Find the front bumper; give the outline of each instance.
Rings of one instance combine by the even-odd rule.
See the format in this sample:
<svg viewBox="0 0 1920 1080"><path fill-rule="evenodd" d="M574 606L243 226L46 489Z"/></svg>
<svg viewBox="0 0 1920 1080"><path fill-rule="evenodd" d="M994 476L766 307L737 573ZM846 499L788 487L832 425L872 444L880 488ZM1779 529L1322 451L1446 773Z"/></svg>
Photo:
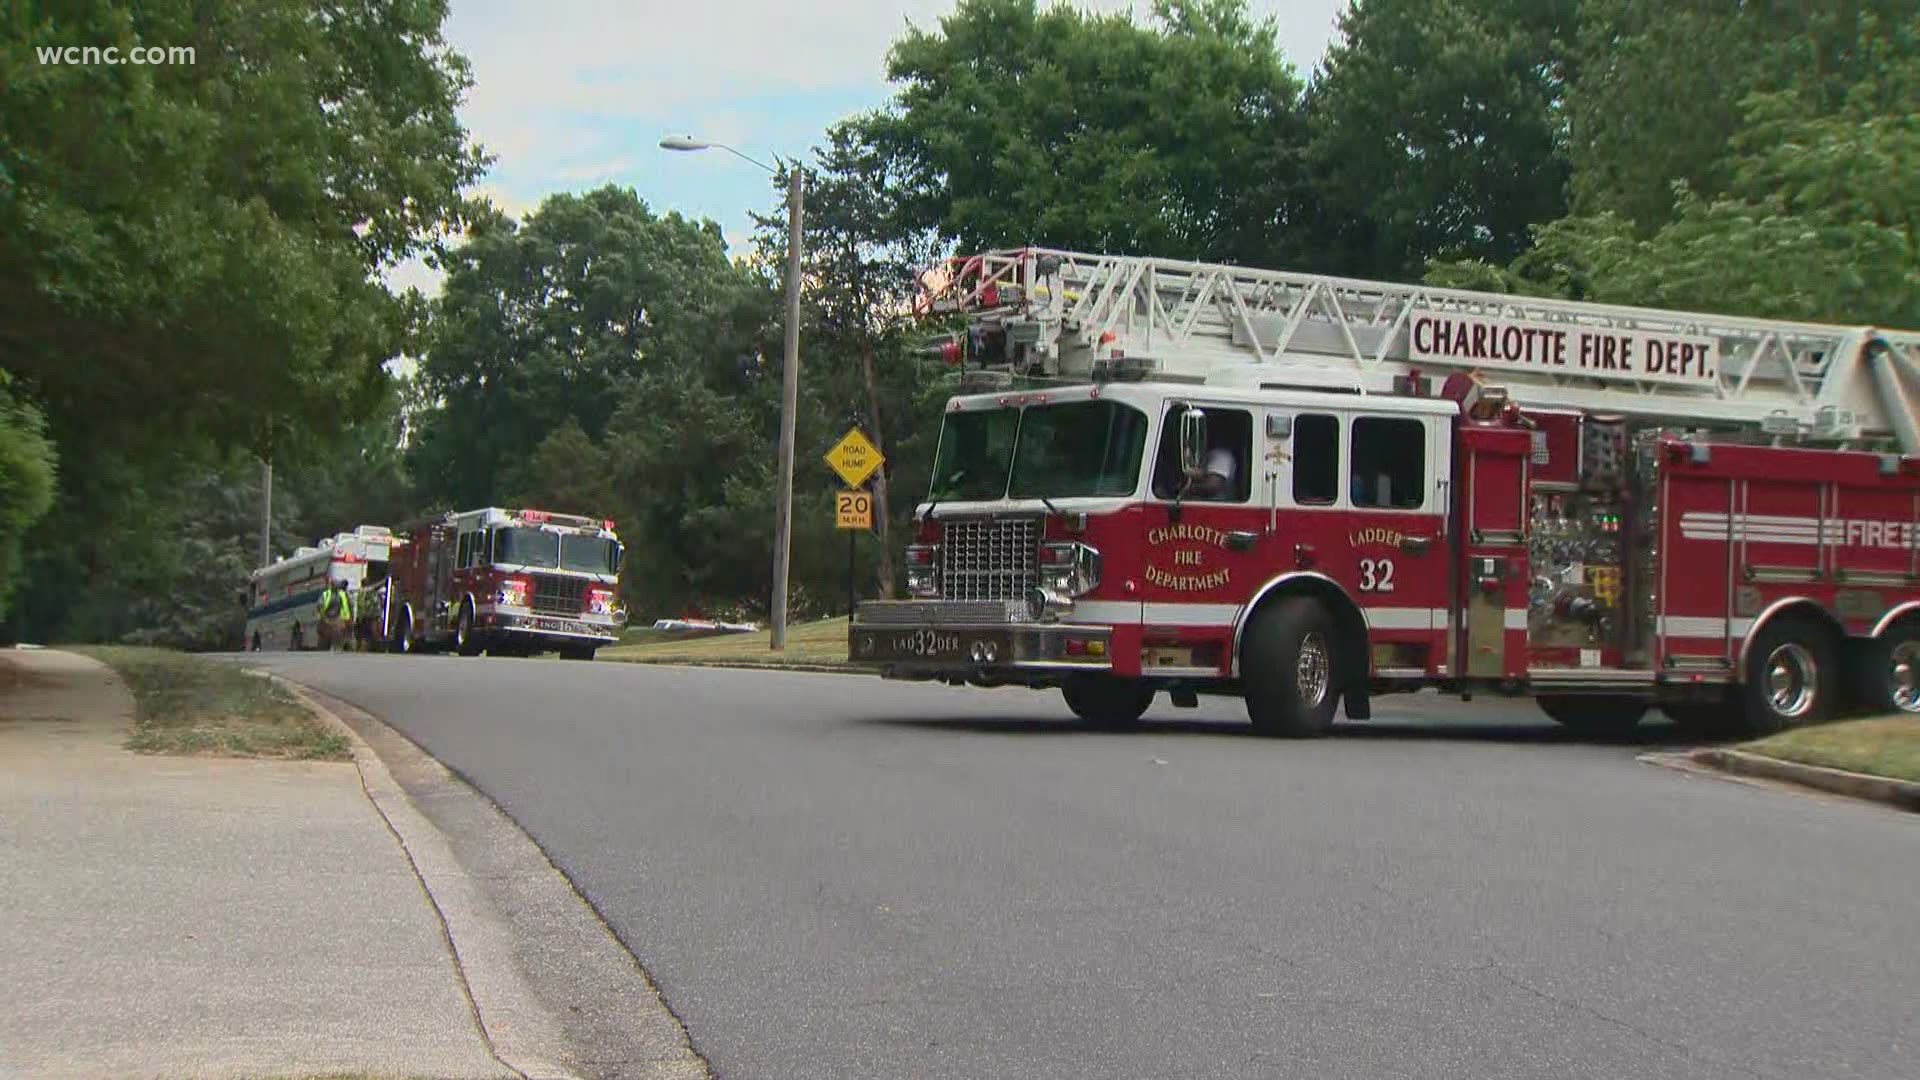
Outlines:
<svg viewBox="0 0 1920 1080"><path fill-rule="evenodd" d="M496 609L481 615L481 625L493 631L528 637L589 641L609 645L617 641L623 617L582 615L568 616L537 614L521 609Z"/></svg>
<svg viewBox="0 0 1920 1080"><path fill-rule="evenodd" d="M1072 672L1104 672L1112 670L1112 627L1101 625L1033 621L1024 617L1024 604L973 602L872 602L860 605L849 631L849 661L889 677L976 679L982 677L1028 676L1042 678Z"/></svg>

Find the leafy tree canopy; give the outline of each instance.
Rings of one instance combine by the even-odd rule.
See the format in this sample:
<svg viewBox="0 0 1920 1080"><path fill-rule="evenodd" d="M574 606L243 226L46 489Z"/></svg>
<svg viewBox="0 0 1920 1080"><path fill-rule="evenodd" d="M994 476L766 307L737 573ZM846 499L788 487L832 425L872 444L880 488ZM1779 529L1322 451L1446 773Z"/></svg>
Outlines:
<svg viewBox="0 0 1920 1080"><path fill-rule="evenodd" d="M1340 18L1341 37L1331 45L1306 98L1314 198L1321 204L1322 268L1399 279L1418 274L1427 258L1443 254L1505 261L1523 252L1530 243L1530 228L1565 214L1568 167L1564 99L1573 68L1578 5L1574 0L1360 0Z"/></svg>
<svg viewBox="0 0 1920 1080"><path fill-rule="evenodd" d="M375 273L431 246L468 211L460 191L484 165L454 115L469 72L440 36L446 0L160 0L134 5L93 0L11 4L0 28L0 299L0 335L8 365L52 411L117 418L95 437L157 432L169 441L192 434L267 449L275 426L325 429L377 400L383 362L398 352L409 309L378 282ZM189 47L191 64L43 63L39 47Z"/></svg>
<svg viewBox="0 0 1920 1080"><path fill-rule="evenodd" d="M444 292L434 305L433 331L420 369L421 387L435 407L425 415L411 457L421 484L462 506L485 505L501 499L542 442L571 418L588 437L599 438L619 402L621 382L658 367L681 377L737 379L740 356L757 354L773 319L772 299L754 286L752 276L729 261L717 226L653 212L631 190L609 186L589 193L552 195L520 225L503 218L486 222L449 256Z"/></svg>
<svg viewBox="0 0 1920 1080"><path fill-rule="evenodd" d="M1920 161L1920 18L1863 39L1848 65L1856 80L1835 99L1825 77L1747 94L1738 105L1739 125L1709 171L1720 178L1716 193L1697 192L1677 177L1669 219L1648 235L1625 213L1611 210L1569 217L1541 229L1536 247L1507 266L1478 263L1436 265L1429 278L1440 283L1546 293L1624 303L1836 322L1920 328L1920 188L1896 181Z"/></svg>
<svg viewBox="0 0 1920 1080"><path fill-rule="evenodd" d="M1294 170L1286 166L1303 139L1296 103L1301 85L1278 51L1271 21L1254 22L1243 0L1156 0L1152 26L1138 26L1126 15L1092 15L1064 5L1041 10L1035 0L962 0L934 31L912 29L892 47L887 73L899 87L893 109L862 120L864 140L898 160L908 220L968 249L1034 244L1257 261L1273 255Z"/></svg>

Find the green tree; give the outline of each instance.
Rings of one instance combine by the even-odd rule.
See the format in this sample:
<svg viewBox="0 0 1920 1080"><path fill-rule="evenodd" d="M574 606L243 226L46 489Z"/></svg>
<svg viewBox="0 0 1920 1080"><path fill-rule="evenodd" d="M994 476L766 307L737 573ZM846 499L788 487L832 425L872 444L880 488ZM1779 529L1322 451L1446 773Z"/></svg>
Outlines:
<svg viewBox="0 0 1920 1080"><path fill-rule="evenodd" d="M421 301L388 292L379 275L410 256L433 253L473 210L461 191L485 165L454 114L469 81L466 64L441 38L446 0L154 0L136 5L98 0L25 0L0 12L0 365L41 409L62 461L61 486L42 527L62 543L31 546L11 626L37 638L120 638L168 621L175 641L208 642L175 618L192 607L229 618L256 545L257 453L295 467L308 449L353 440L367 417L380 415L390 388L382 364L407 344ZM40 46L191 48L191 64L43 63ZM289 523L299 500L283 484L274 502Z"/></svg>
<svg viewBox="0 0 1920 1080"><path fill-rule="evenodd" d="M1920 149L1920 18L1873 34L1851 61L1853 83L1837 101L1822 86L1804 87L1796 82L1745 97L1725 153L1710 165L1720 190L1711 196L1679 184L1667 220L1649 233L1625 213L1608 211L1569 217L1541 229L1536 248L1504 268L1487 263L1436 265L1429 277L1437 283L1510 289L1614 302L1798 319L1920 328L1920 190L1888 179L1910 173Z"/></svg>
<svg viewBox="0 0 1920 1080"><path fill-rule="evenodd" d="M1505 262L1526 250L1530 228L1565 214L1568 168L1563 100L1570 75L1577 14L1576 0L1357 0L1340 19L1341 38L1331 46L1305 98L1312 134L1307 157L1319 213L1312 221L1322 268L1403 280L1416 274L1434 256L1476 257Z"/></svg>
<svg viewBox="0 0 1920 1080"><path fill-rule="evenodd" d="M1258 262L1272 259L1284 240L1290 194L1298 170L1291 166L1305 135L1296 108L1301 85L1277 49L1272 21L1253 22L1243 0L1156 0L1152 26L1135 25L1127 15L1094 15L1063 5L1040 10L1035 0L962 0L934 31L912 29L892 46L887 75L898 87L892 108L860 120L860 140L895 158L907 219L969 250L1035 244Z"/></svg>
<svg viewBox="0 0 1920 1080"><path fill-rule="evenodd" d="M1815 4L1786 0L1581 0L1577 75L1568 90L1573 209L1582 216L1617 212L1643 236L1668 222L1677 203L1676 185L1693 196L1714 200L1736 180L1728 153L1735 135L1749 121L1743 103L1750 94L1795 90L1801 106L1823 114L1836 110L1875 63L1871 45L1886 28L1898 28L1913 17L1913 0L1828 0Z"/></svg>
<svg viewBox="0 0 1920 1080"><path fill-rule="evenodd" d="M275 416L288 425L325 428L376 400L383 361L396 353L408 309L379 284L377 272L433 245L467 210L460 192L484 164L454 116L468 69L440 38L446 0L159 0L134 6L97 0L54 0L11 5L0 31L0 333L8 365L53 412L117 417L97 438L156 431L168 440L197 435L268 448ZM42 63L37 46L74 45L191 47L193 63L167 65Z"/></svg>
<svg viewBox="0 0 1920 1080"><path fill-rule="evenodd" d="M10 390L10 378L0 370L0 620L5 617L14 577L34 526L52 506L56 475L56 455L46 436L44 420L38 410L16 399Z"/></svg>
<svg viewBox="0 0 1920 1080"><path fill-rule="evenodd" d="M777 379L757 379L752 387L715 387L706 380L663 367L649 370L625 386L619 409L608 425L604 474L623 503L613 515L629 548L623 584L631 611L673 613L691 604L710 611L742 600L763 612L771 581L776 433L779 407ZM803 532L806 518L796 513L796 538Z"/></svg>
<svg viewBox="0 0 1920 1080"><path fill-rule="evenodd" d="M908 191L895 159L865 140L867 119L840 123L831 128L805 179L803 297L809 317L804 345L809 383L827 388L822 407L847 406L847 423L860 425L886 458L889 441L888 416L909 431L918 419L905 409L925 366L912 352L925 328L909 313L917 274L933 263L936 242L932 231L915 223L904 210ZM905 513L896 513L889 485L890 457L870 482L875 500L878 557L872 559L881 597L894 594L896 547L891 533ZM781 266L788 241L785 216L758 216L757 248L764 266Z"/></svg>
<svg viewBox="0 0 1920 1080"><path fill-rule="evenodd" d="M287 493L297 497L301 512L292 519L292 530L309 541L369 523L399 528L418 514L420 501L405 467L403 445L406 401L412 390L412 379L392 380L372 413L329 437L308 437L284 441L275 464L275 500Z"/></svg>
<svg viewBox="0 0 1920 1080"><path fill-rule="evenodd" d="M36 535L59 537L59 543L34 543L7 622L13 634L26 641L152 641L184 647L223 647L235 644L245 617L238 597L258 559L261 496L259 461L244 451L218 452L203 443L189 442L134 459L53 428L56 444L66 447L55 505ZM313 538L292 530L303 509L297 493L276 482L274 549L282 554Z"/></svg>
<svg viewBox="0 0 1920 1080"><path fill-rule="evenodd" d="M527 466L521 470L511 501L523 506L548 508L595 517L614 518L629 507L614 491L611 479L609 454L569 416L537 446Z"/></svg>
<svg viewBox="0 0 1920 1080"><path fill-rule="evenodd" d="M747 274L729 262L717 225L653 213L632 190L610 186L583 194L553 194L521 225L502 218L486 222L447 257L448 277L433 310L427 348L420 367L421 390L434 407L421 414L409 454L422 493L462 506L493 504L521 481L536 448L570 418L590 437L599 439L620 400L624 381L660 367L682 377L736 379L739 356L756 352L770 321L771 304Z"/></svg>

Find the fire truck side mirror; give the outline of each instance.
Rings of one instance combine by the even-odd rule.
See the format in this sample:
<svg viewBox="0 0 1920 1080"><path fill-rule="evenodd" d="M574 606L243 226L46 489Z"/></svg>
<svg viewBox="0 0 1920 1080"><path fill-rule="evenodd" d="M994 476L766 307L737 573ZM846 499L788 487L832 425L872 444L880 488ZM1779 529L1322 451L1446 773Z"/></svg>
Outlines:
<svg viewBox="0 0 1920 1080"><path fill-rule="evenodd" d="M1179 440L1181 465L1183 471L1191 475L1203 468L1207 436L1206 417L1203 411L1197 408L1187 408L1180 416Z"/></svg>

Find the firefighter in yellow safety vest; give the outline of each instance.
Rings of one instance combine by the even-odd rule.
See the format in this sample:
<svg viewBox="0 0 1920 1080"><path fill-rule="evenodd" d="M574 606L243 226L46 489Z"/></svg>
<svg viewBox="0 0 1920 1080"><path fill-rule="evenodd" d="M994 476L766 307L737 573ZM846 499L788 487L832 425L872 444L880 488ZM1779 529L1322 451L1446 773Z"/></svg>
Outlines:
<svg viewBox="0 0 1920 1080"><path fill-rule="evenodd" d="M345 582L330 579L319 600L320 639L323 648L329 651L338 648L352 649L353 597Z"/></svg>

